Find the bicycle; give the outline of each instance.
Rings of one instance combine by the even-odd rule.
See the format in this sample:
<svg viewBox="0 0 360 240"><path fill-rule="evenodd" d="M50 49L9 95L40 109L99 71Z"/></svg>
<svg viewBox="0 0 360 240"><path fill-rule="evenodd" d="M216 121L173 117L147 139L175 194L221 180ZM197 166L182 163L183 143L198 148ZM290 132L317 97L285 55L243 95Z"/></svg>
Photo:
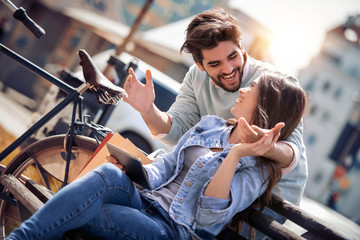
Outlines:
<svg viewBox="0 0 360 240"><path fill-rule="evenodd" d="M68 131L64 134L47 137L37 141L22 149L20 153L16 155L6 167L4 167L1 174L7 174L12 175L19 179L21 183L25 184L27 180L31 179L44 186L52 192L56 192L62 187L76 178L98 146L101 141L109 133L113 133L112 130L101 125L92 122L90 116L84 114L84 95L85 91L91 91L96 95L98 102L113 105L117 104L122 98L124 90L105 79L96 67L85 50L80 50L79 55L84 70L85 82L72 76L72 79L75 83L75 87L52 75L2 44L0 44L0 52L6 55L12 59L58 87L68 95L50 111L39 120L9 146L0 153L0 162L28 139L51 119L58 115L64 108L73 103L72 113ZM0 240L8 234L30 215L4 186L0 185ZM38 38L45 33L25 14L25 10L20 10L23 14L26 24Z"/></svg>

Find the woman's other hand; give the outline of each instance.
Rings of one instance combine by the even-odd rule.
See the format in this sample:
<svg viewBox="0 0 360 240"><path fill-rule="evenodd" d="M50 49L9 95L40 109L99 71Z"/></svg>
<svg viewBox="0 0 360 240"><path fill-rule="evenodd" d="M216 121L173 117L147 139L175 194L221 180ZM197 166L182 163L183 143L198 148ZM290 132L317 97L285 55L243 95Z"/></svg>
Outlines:
<svg viewBox="0 0 360 240"><path fill-rule="evenodd" d="M107 162L109 162L113 164L119 168L125 173L126 173L126 172L123 165L119 164L117 160L113 156L109 155L107 155L106 158Z"/></svg>

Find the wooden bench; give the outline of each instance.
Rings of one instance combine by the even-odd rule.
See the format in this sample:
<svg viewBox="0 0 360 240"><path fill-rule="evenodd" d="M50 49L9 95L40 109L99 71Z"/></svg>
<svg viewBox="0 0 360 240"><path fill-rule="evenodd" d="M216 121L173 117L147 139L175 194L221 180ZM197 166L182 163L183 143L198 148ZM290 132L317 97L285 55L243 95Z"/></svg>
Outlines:
<svg viewBox="0 0 360 240"><path fill-rule="evenodd" d="M319 240L324 239L329 239L333 240L338 239L350 239L349 237L344 235L333 228L328 226L322 221L313 216L292 204L275 195L273 195L270 208L301 227L307 230L304 234L300 235L296 234L284 226L254 209L251 212L248 224L254 227L258 230L273 239L292 239L296 240L303 239ZM52 197L54 193L51 192L43 186L32 180L24 177L19 179L11 175L1 175L0 180L1 184L7 188L13 195L19 208L22 221L30 216L43 206L46 201ZM229 228L227 227L215 238L219 240L232 240L245 239ZM71 231L66 235L65 239L72 239L76 240L87 239L91 239L80 234L75 231Z"/></svg>
<svg viewBox="0 0 360 240"><path fill-rule="evenodd" d="M0 183L9 190L17 201L16 202L17 206L19 210L20 216L21 221L24 221L28 218L43 206L47 200L48 200L55 194L49 190L31 179L24 177L19 179L12 175L0 175ZM76 231L69 231L64 237L65 240L97 240L97 239L83 234Z"/></svg>

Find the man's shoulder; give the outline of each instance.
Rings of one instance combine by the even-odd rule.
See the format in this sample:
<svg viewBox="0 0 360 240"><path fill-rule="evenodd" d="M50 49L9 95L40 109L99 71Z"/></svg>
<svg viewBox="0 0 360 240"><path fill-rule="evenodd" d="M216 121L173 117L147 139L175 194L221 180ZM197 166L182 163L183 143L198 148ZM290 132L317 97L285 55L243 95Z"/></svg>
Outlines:
<svg viewBox="0 0 360 240"><path fill-rule="evenodd" d="M259 60L253 58L248 55L248 59L250 70L249 74L256 76L260 76L261 72L266 71L278 72L282 74L296 82L298 82L298 81L295 76L292 75L282 70L281 70L276 66L270 63Z"/></svg>
<svg viewBox="0 0 360 240"><path fill-rule="evenodd" d="M201 71L197 65L195 64L193 64L189 69L188 74L187 72L187 77L184 79L190 81L194 83L200 83L204 81L204 80L208 78L208 76L205 71Z"/></svg>
<svg viewBox="0 0 360 240"><path fill-rule="evenodd" d="M209 81L210 81L208 76L205 71L201 71L194 63L189 69L185 77L181 87L181 91L188 92L192 92L196 96L204 96L209 91L207 90L210 86Z"/></svg>
<svg viewBox="0 0 360 240"><path fill-rule="evenodd" d="M281 72L279 68L274 65L270 63L255 59L251 57L248 57L249 62L250 64L250 68L254 71L252 72L257 72L259 73L266 70L269 71L277 72Z"/></svg>

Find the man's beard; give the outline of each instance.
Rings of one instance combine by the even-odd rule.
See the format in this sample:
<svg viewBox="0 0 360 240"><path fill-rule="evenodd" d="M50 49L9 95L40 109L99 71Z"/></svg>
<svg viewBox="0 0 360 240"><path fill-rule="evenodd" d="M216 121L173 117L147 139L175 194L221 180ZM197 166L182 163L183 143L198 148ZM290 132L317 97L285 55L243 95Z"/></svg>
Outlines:
<svg viewBox="0 0 360 240"><path fill-rule="evenodd" d="M219 79L223 76L217 76L217 78L214 78L208 74L208 75L216 86L223 88L225 91L232 92L236 92L240 88L242 81L243 71L238 67L232 72L239 72L239 80L237 84L233 88L229 88L224 85L221 81L217 80ZM226 81L225 79L224 81Z"/></svg>

